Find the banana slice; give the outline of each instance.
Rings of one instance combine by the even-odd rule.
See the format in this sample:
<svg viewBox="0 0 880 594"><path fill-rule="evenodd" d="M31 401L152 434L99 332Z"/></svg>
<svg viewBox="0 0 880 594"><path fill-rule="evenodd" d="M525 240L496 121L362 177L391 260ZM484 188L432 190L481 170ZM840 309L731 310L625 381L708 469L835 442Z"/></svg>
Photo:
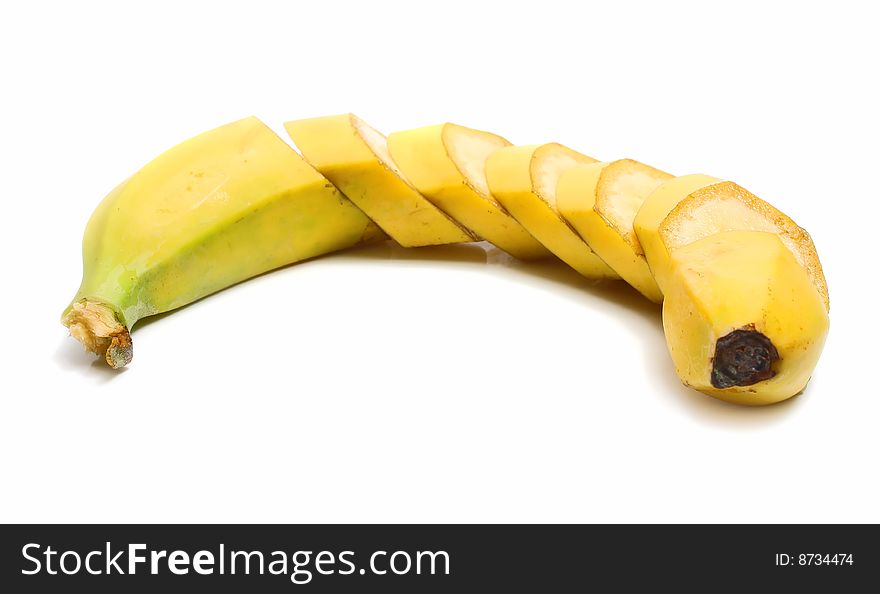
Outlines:
<svg viewBox="0 0 880 594"><path fill-rule="evenodd" d="M809 273L778 232L738 231L720 231L673 250L670 265L671 274L664 290L663 321L667 344L678 374L684 384L717 398L747 405L771 404L795 395L805 387L819 358L829 326L825 304Z"/></svg>
<svg viewBox="0 0 880 594"><path fill-rule="evenodd" d="M722 181L717 178L701 174L691 174L670 179L660 185L644 200L633 221L633 228L653 277L661 292L665 294L664 286L669 274L669 255L659 236L660 225L677 204L693 192L699 189Z"/></svg>
<svg viewBox="0 0 880 594"><path fill-rule="evenodd" d="M344 114L286 122L285 128L305 159L332 183L392 238L403 247L412 247L476 241L476 237L462 227L423 196L402 175L389 154L385 136L352 114Z"/></svg>
<svg viewBox="0 0 880 594"><path fill-rule="evenodd" d="M808 273L827 308L829 304L827 286L814 244L808 233L782 212L733 182L715 180L706 176L686 176L689 180L667 182L646 200L635 221L636 232L644 248L650 266L661 289L666 292L664 285L669 273L669 257L676 249L719 232L737 230L760 231L775 233Z"/></svg>
<svg viewBox="0 0 880 594"><path fill-rule="evenodd" d="M551 143L542 145L507 147L494 152L486 161L486 176L491 193L529 232L552 252L582 275L591 278L620 278L562 218L557 207L557 183L562 173L580 164L595 164L595 160L559 144Z"/></svg>
<svg viewBox="0 0 880 594"><path fill-rule="evenodd" d="M508 141L496 135L447 123L438 125L392 133L388 138L388 146L392 158L409 181L429 200L461 224L515 257L526 260L547 257L551 253L543 246L492 197L485 176L485 163L490 154L499 149L511 145Z"/></svg>
<svg viewBox="0 0 880 594"><path fill-rule="evenodd" d="M587 242L597 255L610 265L620 276L650 300L658 303L662 302L662 295L649 268L641 246L633 228L633 220L646 197L664 181L673 178L670 174L629 159L606 163L598 163L573 167L562 174L557 189L557 204L559 211Z"/></svg>

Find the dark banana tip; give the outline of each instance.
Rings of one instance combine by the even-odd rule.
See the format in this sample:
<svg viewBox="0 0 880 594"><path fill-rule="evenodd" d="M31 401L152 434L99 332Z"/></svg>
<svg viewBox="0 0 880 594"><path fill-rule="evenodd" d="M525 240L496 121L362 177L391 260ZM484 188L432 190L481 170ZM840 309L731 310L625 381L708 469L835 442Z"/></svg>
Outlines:
<svg viewBox="0 0 880 594"><path fill-rule="evenodd" d="M772 368L773 364L780 359L777 350L768 337L757 331L752 327L733 331L717 340L711 376L711 384L716 388L722 389L737 386L747 386L775 377L775 372Z"/></svg>
<svg viewBox="0 0 880 594"><path fill-rule="evenodd" d="M112 341L105 354L105 358L110 367L117 369L125 366L130 363L133 357L133 346L127 329L122 335L113 337Z"/></svg>

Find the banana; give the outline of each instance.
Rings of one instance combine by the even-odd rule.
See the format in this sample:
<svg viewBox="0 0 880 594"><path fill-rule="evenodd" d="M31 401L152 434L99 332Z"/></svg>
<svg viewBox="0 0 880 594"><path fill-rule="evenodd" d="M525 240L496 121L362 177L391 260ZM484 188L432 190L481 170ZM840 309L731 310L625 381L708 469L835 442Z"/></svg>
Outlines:
<svg viewBox="0 0 880 594"><path fill-rule="evenodd" d="M405 247L413 247L474 241L478 239L426 199L402 175L388 152L387 141L383 135L352 114L288 121L284 127L307 161L327 178L395 241Z"/></svg>
<svg viewBox="0 0 880 594"><path fill-rule="evenodd" d="M571 226L586 240L598 256L610 265L619 275L648 299L657 303L662 302L662 294L650 270L642 248L633 228L633 220L646 197L666 180L671 179L671 175L633 160L626 159L607 163L597 163L572 167L561 175L556 192L558 209Z"/></svg>
<svg viewBox="0 0 880 594"><path fill-rule="evenodd" d="M141 318L179 307L245 279L297 261L384 236L376 225L257 118L247 118L196 136L167 151L115 188L99 205L87 225L83 242L83 277L80 288L61 318L73 336L115 368L126 364L132 359L131 327Z"/></svg>
<svg viewBox="0 0 880 594"><path fill-rule="evenodd" d="M81 286L61 317L71 334L115 369L132 360L131 328L143 317L175 309L240 281L293 262L390 236L403 246L415 246L488 240L517 258L533 259L555 255L589 278L623 278L652 301L663 303L663 325L668 349L680 379L688 386L720 399L747 405L771 404L803 391L819 358L829 326L827 284L811 237L788 217L735 183L704 175L673 176L630 159L601 163L556 143L515 147L499 136L450 124L393 133L387 138L351 114L287 122L286 129L312 166L260 121L250 117L193 137L159 156L113 190L98 206L87 225L83 242L83 277Z"/></svg>
<svg viewBox="0 0 880 594"><path fill-rule="evenodd" d="M745 405L765 405L783 400L803 391L818 360L829 326L826 304L812 277L778 233L739 230L713 233L671 251L669 266L670 273L664 289L663 324L668 347L678 375L686 385L717 398Z"/></svg>
<svg viewBox="0 0 880 594"><path fill-rule="evenodd" d="M506 139L496 135L448 123L393 133L388 138L388 146L392 158L408 180L426 197L465 227L517 258L531 260L550 256L550 252L498 203L491 194L485 176L485 162L491 153L510 144Z"/></svg>
<svg viewBox="0 0 880 594"><path fill-rule="evenodd" d="M513 217L520 222L527 231L558 257L584 276L590 278L620 278L565 221L559 213L557 202L557 183L562 173L579 164L595 163L595 160L557 143L550 143L545 145L512 146L499 149L490 155L486 162L486 178L490 192Z"/></svg>

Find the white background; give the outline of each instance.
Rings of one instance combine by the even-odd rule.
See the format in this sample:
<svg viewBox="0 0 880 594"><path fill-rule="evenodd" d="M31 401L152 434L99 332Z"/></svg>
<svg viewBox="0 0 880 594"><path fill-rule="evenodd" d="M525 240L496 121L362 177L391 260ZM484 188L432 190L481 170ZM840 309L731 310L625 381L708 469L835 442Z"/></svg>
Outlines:
<svg viewBox="0 0 880 594"><path fill-rule="evenodd" d="M463 522L878 522L880 419L877 301L878 34L870 3L717 3L537 2L340 3L312 2L5 3L0 11L3 264L0 423L0 521ZM658 310L624 287L595 287L561 265L521 264L477 245L408 251L387 246L334 255L263 276L135 329L135 361L117 374L84 353L57 321L80 281L80 236L91 211L105 193L164 149L206 129L255 113L280 131L284 120L353 111L384 132L447 121L494 131L517 143L558 141L601 159L632 157L677 174L703 172L734 180L791 214L815 239L829 280L833 329L806 394L765 410L734 407L680 387L667 355Z"/></svg>

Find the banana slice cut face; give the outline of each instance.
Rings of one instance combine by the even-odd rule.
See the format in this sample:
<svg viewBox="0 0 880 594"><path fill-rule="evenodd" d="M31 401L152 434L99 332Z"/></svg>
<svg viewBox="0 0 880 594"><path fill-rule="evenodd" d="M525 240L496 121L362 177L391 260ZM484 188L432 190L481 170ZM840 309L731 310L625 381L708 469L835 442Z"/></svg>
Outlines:
<svg viewBox="0 0 880 594"><path fill-rule="evenodd" d="M624 159L608 163L598 163L574 167L562 173L557 190L557 205L560 212L587 242L596 254L606 262L625 280L647 298L657 303L662 302L662 294L654 279L633 226L636 214L647 196L665 181L673 178L670 174L633 160Z"/></svg>
<svg viewBox="0 0 880 594"><path fill-rule="evenodd" d="M550 252L529 233L491 194L485 174L485 164L490 155L511 143L497 135L448 123L393 133L388 138L388 147L392 158L407 179L435 205L478 236L488 241L517 258L531 260L551 256Z"/></svg>
<svg viewBox="0 0 880 594"><path fill-rule="evenodd" d="M562 217L558 208L558 182L563 173L579 165L594 164L595 160L559 144L551 143L540 145L505 147L493 153L486 162L486 176L491 193L530 233L558 257L584 276L590 278L619 278L618 274L602 260L575 230Z"/></svg>
<svg viewBox="0 0 880 594"><path fill-rule="evenodd" d="M331 182L395 241L405 247L414 247L476 241L476 237L431 203L404 177L390 156L385 136L351 113L286 122L285 128L305 159Z"/></svg>

